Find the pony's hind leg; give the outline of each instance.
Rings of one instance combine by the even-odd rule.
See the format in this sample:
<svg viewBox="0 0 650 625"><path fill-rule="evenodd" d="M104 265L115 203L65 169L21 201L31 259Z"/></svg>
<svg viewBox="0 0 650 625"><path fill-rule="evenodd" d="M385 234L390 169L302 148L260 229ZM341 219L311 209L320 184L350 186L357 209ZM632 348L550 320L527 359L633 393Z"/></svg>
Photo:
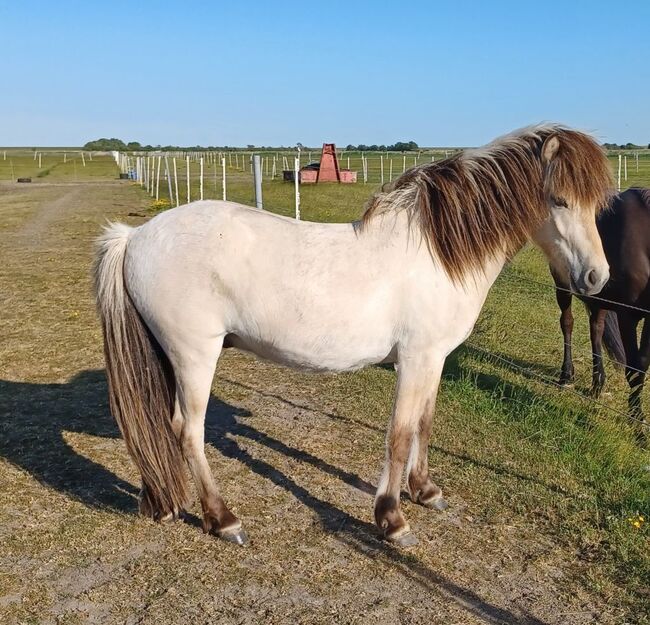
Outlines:
<svg viewBox="0 0 650 625"><path fill-rule="evenodd" d="M637 345L637 330L639 319L626 311L617 313L622 341L625 349L626 363L625 375L630 388L629 403L629 414L631 422L635 429L638 437L644 445L648 440L648 427L643 415L641 404L641 393L645 380L645 376L650 358L650 329L646 318L641 337L641 345Z"/></svg>
<svg viewBox="0 0 650 625"><path fill-rule="evenodd" d="M650 442L650 424L644 416L641 401L641 395L644 387L646 375L650 364L650 317L646 317L644 322L639 345L638 364L639 372L637 372L636 385L631 392L630 402L634 415L637 420L635 424L638 436L646 445Z"/></svg>
<svg viewBox="0 0 650 625"><path fill-rule="evenodd" d="M221 348L220 344L212 350L203 350L188 354L175 366L178 403L182 420L180 427L180 438L183 451L199 494L203 515L203 530L207 533L213 533L231 542L243 545L246 541L246 536L242 529L240 520L229 510L220 494L205 455L205 416L215 367Z"/></svg>

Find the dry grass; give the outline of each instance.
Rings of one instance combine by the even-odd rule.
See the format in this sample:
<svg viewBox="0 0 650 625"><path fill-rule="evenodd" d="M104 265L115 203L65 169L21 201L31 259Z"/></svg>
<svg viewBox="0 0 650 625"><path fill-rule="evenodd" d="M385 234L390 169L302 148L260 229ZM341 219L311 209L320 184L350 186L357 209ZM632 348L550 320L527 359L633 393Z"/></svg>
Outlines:
<svg viewBox="0 0 650 625"><path fill-rule="evenodd" d="M632 569L627 584L622 568L638 561L607 548L616 545L634 555L644 545L619 521L647 484L636 468L647 461L630 443L631 437L602 416L486 361L470 349L460 350L447 367L432 450L432 471L449 496L450 510L440 515L404 501L404 507L422 543L412 551L400 552L378 540L372 525L372 496L382 458L384 428L392 397L393 371L376 367L354 374L315 376L285 370L234 352L225 355L218 366L207 423L208 457L229 503L244 522L252 543L242 550L200 533L195 502L187 523L159 526L136 516L137 477L107 410L99 331L89 295L90 243L106 218L142 223L128 212L146 213L151 201L131 183L106 181L72 185L0 186L0 290L4 299L0 330L0 616L2 623L396 623L601 623L643 622L643 593ZM527 315L522 299L505 289L490 300L475 340L544 367L556 367L559 336L550 335L557 318L546 299L536 312L540 332L549 332L548 344L537 345L513 325L511 315ZM345 190L323 191L323 212L343 201ZM538 260L525 254L517 268L538 272ZM611 515L616 523L593 517Z"/></svg>

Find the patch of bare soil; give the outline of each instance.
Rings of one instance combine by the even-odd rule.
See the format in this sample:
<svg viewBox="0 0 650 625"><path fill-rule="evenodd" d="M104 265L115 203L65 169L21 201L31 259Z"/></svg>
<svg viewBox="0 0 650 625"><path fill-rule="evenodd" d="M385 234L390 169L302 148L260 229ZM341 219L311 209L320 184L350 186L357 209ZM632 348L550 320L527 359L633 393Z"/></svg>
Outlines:
<svg viewBox="0 0 650 625"><path fill-rule="evenodd" d="M142 219L124 217L147 207L147 200L132 185L94 184L35 186L28 191L7 186L0 192L0 290L3 302L0 355L0 623L126 623L130 624L223 623L454 623L559 624L620 623L620 614L574 582L574 554L533 526L508 515L499 523L480 515L481 489L441 475L451 507L439 514L404 501L405 510L421 541L417 548L405 552L379 541L372 522L373 493L383 454L383 419L366 414L359 416L346 409L346 400L359 378L317 377L288 372L237 353L227 353L220 362L207 421L208 457L228 501L243 520L252 542L242 549L200 533L196 504L185 522L159 526L136 516L137 477L108 411L99 329L94 315L88 277L92 241L107 218L142 223Z"/></svg>

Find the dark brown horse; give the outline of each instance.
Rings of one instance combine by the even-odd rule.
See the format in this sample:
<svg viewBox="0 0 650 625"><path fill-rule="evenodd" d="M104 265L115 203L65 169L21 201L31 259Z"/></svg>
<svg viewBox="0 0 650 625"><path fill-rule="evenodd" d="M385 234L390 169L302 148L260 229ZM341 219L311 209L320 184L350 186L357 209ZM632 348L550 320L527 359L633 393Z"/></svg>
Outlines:
<svg viewBox="0 0 650 625"><path fill-rule="evenodd" d="M603 343L611 356L625 367L626 378L631 390L629 401L630 415L641 430L648 430L646 426L639 424L643 419L641 407L641 393L650 361L650 258L650 189L632 188L614 197L611 206L597 217L597 226L610 267L610 279L601 292L595 297L577 295L585 304L589 312L593 363L592 396L599 397L605 381L605 373L602 360ZM572 293L568 279L551 270L556 286L556 298L561 310L560 324L564 337L564 355L560 384L567 385L573 383L574 373L571 352L571 338L573 326L573 316L571 310ZM637 331L640 321L643 325L639 342Z"/></svg>

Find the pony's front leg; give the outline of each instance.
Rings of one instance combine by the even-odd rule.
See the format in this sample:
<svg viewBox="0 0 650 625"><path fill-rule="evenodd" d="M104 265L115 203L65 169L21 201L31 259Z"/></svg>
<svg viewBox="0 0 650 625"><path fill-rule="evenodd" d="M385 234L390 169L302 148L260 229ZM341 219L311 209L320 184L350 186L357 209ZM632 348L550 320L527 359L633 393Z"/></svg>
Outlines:
<svg viewBox="0 0 650 625"><path fill-rule="evenodd" d="M598 398L601 393L605 383L606 375L603 363L602 352L602 343L604 328L605 318L607 311L603 309L590 309L590 336L592 348L592 356L593 360L592 371L592 387L590 392L593 397Z"/></svg>
<svg viewBox="0 0 650 625"><path fill-rule="evenodd" d="M407 466L407 483L410 496L413 502L418 503L426 507L440 511L445 510L448 506L442 495L442 490L431 479L429 474L428 447L433 425L436 399L440 378L440 370L435 381L428 400L419 421L419 425L413 439Z"/></svg>
<svg viewBox="0 0 650 625"><path fill-rule="evenodd" d="M417 540L410 530L410 526L400 510L399 501L404 468L423 415L428 408L434 405L444 359L428 355L401 359L398 367L396 396L386 442L386 459L383 472L375 499L375 519L385 538L402 546L410 546L416 544Z"/></svg>

